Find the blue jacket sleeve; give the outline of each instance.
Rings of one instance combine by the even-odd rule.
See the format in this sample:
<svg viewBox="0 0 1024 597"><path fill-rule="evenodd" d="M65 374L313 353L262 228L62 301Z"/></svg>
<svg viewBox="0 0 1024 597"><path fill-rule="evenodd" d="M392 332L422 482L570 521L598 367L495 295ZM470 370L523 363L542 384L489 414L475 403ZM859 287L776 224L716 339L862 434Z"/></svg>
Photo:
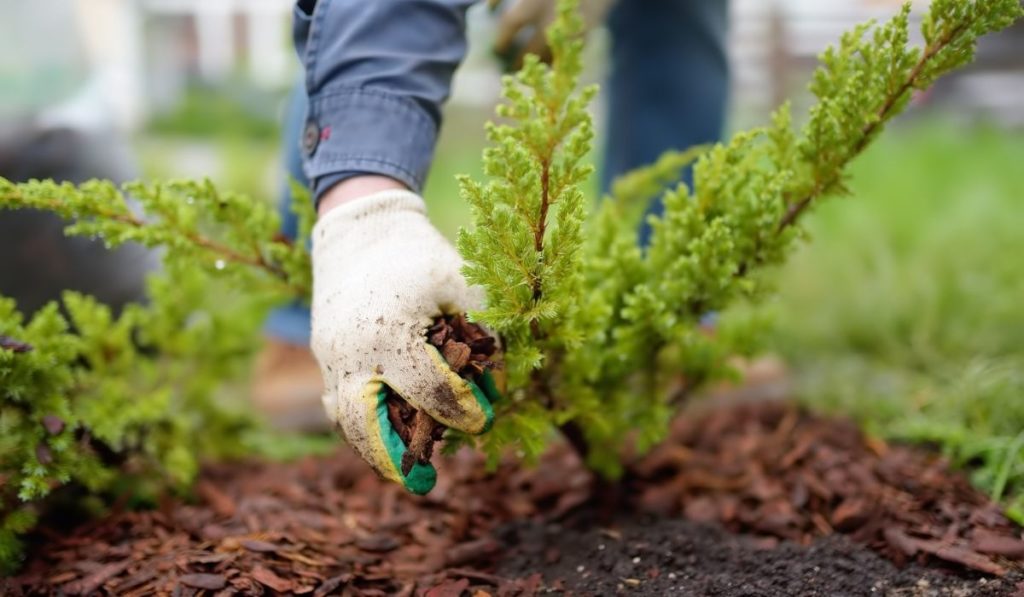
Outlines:
<svg viewBox="0 0 1024 597"><path fill-rule="evenodd" d="M295 7L293 32L296 48L305 68L305 84L310 102L301 141L305 173L312 182L317 197L331 185L356 172L389 175L420 193L430 165L441 120L441 106L448 96L452 75L465 54L465 11L474 0L299 0Z"/></svg>

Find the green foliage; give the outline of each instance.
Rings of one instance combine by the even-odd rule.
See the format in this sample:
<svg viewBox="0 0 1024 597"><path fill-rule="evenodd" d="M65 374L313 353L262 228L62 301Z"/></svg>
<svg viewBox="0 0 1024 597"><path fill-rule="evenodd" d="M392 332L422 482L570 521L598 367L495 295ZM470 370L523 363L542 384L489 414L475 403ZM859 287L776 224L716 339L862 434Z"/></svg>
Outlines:
<svg viewBox="0 0 1024 597"><path fill-rule="evenodd" d="M67 291L60 306L52 302L25 323L10 299L0 298L0 334L11 348L0 349L0 570L15 566L20 550L19 537L34 525L40 500L61 485L76 484L91 492L124 491L126 476L140 480L130 486L135 494L186 487L197 472L199 458L240 454L249 445L243 440L254 432L250 420L216 391L246 370L268 309L280 300L307 295L310 281L305 236L293 245L277 238L279 223L273 210L236 195L219 193L207 183L129 184L122 193L109 183L93 181L79 187L36 181L16 185L0 178L0 208L44 208L74 220L67 233L102 237L110 247L131 241L165 248L163 269L148 280L148 303L127 305L119 315L89 297ZM311 201L298 201L304 231L312 224ZM128 196L147 214L139 217Z"/></svg>
<svg viewBox="0 0 1024 597"><path fill-rule="evenodd" d="M640 224L639 219L650 202L663 194L665 190L675 184L681 177L683 170L690 165L711 147L707 145L700 145L682 151L670 150L666 151L652 164L628 172L612 182L611 194L621 210L626 210L626 216L630 218L630 223Z"/></svg>
<svg viewBox="0 0 1024 597"><path fill-rule="evenodd" d="M505 338L510 380L516 387L524 384L530 371L540 365L546 353L556 351L570 341L572 333L563 314L571 307L579 289L581 230L585 200L578 186L591 172L592 166L582 164L594 133L585 107L597 91L592 87L574 96L576 81L581 70L581 22L572 4L560 4L560 17L548 33L557 70L547 67L535 56L528 57L519 73L504 78L503 87L507 103L499 107L498 114L516 124L488 124L487 137L495 146L484 151L484 173L492 178L484 186L464 177L460 180L463 194L470 204L478 227L476 233L461 232L458 239L458 247L469 264L464 272L468 280L487 290L487 310L477 314Z"/></svg>
<svg viewBox="0 0 1024 597"><path fill-rule="evenodd" d="M510 387L517 389L496 414L502 425L491 434L492 458L506 442L521 441L532 456L543 447L546 423L559 409L550 390L534 386L526 393L528 383L543 381L532 373L557 359L580 340L576 321L566 315L573 310L582 288L581 246L585 201L579 185L591 174L592 166L583 163L594 133L586 107L596 93L594 86L576 94L576 82L582 69L582 21L573 2L560 2L557 19L547 31L555 68L543 64L536 55L527 56L520 71L503 79L503 95L508 101L498 108L498 114L510 124L488 124L487 137L495 145L484 152L484 173L491 178L483 185L465 177L461 178L462 194L471 207L477 230L460 232L457 246L468 263L464 270L467 280L487 290L487 309L471 315L484 321L503 338Z"/></svg>
<svg viewBox="0 0 1024 597"><path fill-rule="evenodd" d="M924 124L883 139L854 166L851 189L858 201L830 202L809 224L812 240L778 274L779 297L769 312L773 317L772 346L793 364L801 398L814 408L854 415L874 433L897 439L929 442L942 448L955 463L966 466L977 485L1008 504L1008 511L1024 523L1024 448L1019 443L1024 424L1024 315L1019 298L1024 295L1024 247L1024 216L1019 207L1019 189L1024 187L1024 172L1017 166L1024 158L1024 137L994 130L963 129Z"/></svg>
<svg viewBox="0 0 1024 597"><path fill-rule="evenodd" d="M67 234L100 238L109 248L133 241L148 247L163 247L168 263L194 267L232 282L240 288L265 286L279 298L298 297L307 300L311 289L310 259L302 240L293 243L279 236L280 219L272 208L254 202L244 195L219 191L208 181L175 181L150 184L128 182L122 190L109 181L92 180L79 186L47 180L16 184L0 178L0 208L33 208L52 212L74 222L65 230ZM301 221L308 226L314 219L311 202L300 200L294 202Z"/></svg>
<svg viewBox="0 0 1024 597"><path fill-rule="evenodd" d="M645 252L635 246L636 203L673 177L685 160L676 154L619 182L591 219L584 224L581 184L591 171L582 160L589 150L591 127L585 108L594 90L574 91L579 72L580 30L572 0L559 2L558 16L548 35L553 57L551 67L529 57L520 72L504 81L504 103L497 112L507 123L487 128L492 147L484 154L485 184L463 179L463 195L473 207L474 230L461 232L458 245L467 262L466 277L487 290L488 308L472 315L501 333L508 351L511 399L501 406L494 432L482 440L491 456L508 443L518 444L528 456L536 454L551 427L559 427L595 469L612 476L619 472L621 447L630 438L640 450L662 437L677 400L698 384L730 374L725 358L748 347L750 333L710 335L701 330L700 318L742 299L757 299L770 289L762 270L783 262L801 233L797 221L818 199L845 193L845 169L907 104L913 92L972 59L976 37L1006 26L1022 13L1017 0L937 0L924 21L925 48L908 45L909 4L886 24L858 26L826 52L810 86L818 100L799 133L792 126L788 105L779 109L768 126L740 134L702 153L694 169L694 189L680 185L664 194L665 214L652 222L653 238Z"/></svg>

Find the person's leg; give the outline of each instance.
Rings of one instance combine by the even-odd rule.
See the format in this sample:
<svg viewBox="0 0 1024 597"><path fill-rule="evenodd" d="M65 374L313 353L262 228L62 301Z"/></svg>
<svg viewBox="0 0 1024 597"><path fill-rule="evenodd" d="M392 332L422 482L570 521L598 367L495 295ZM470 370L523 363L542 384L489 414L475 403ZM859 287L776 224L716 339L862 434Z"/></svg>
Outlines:
<svg viewBox="0 0 1024 597"><path fill-rule="evenodd" d="M612 39L611 66L608 84L608 129L601 188L606 192L615 178L637 167L653 163L663 151L717 141L722 136L728 93L729 74L726 52L726 36L728 5L727 0L619 0L609 15L608 24ZM640 234L640 244L648 244L650 231L645 219ZM661 214L663 207L657 199L648 210L649 214ZM688 170L682 179L690 183L691 176Z"/></svg>
<svg viewBox="0 0 1024 597"><path fill-rule="evenodd" d="M288 430L324 430L329 426L321 405L322 381L318 366L309 349L310 331L310 313L309 306L297 301L274 310L269 316L264 329L266 340L262 351L257 359L251 392L254 403L273 427ZM283 160L287 177L282 183L279 201L283 234L293 240L297 235L298 220L290 208L294 199L289 180L294 179L304 186L309 186L302 169L299 141L307 109L307 96L301 81L293 90L289 99L282 133L283 145Z"/></svg>
<svg viewBox="0 0 1024 597"><path fill-rule="evenodd" d="M728 5L727 0L618 0L609 17L608 25L612 36L612 56L608 90L609 105L607 145L601 186L606 193L615 178L637 167L653 163L664 150L681 149L718 141L723 133L729 86L726 40ZM771 397L787 387L784 364L770 354L740 366L745 382L744 396L752 391ZM641 247L649 243L651 230L645 219L638 234ZM664 209L658 197L649 206L647 214L660 215ZM714 325L716 313L707 313L703 319L705 325ZM689 185L692 181L692 172L687 168L681 179Z"/></svg>
<svg viewBox="0 0 1024 597"><path fill-rule="evenodd" d="M304 186L308 187L308 181L303 171L299 145L299 141L307 109L307 98L303 82L300 80L289 96L282 133L283 164L285 168L286 177L281 186L278 206L282 221L282 234L293 240L297 235L298 220L291 208L293 199L290 182L294 179ZM265 327L266 334L272 338L298 346L308 347L310 337L310 314L308 306L296 302L277 309L269 317Z"/></svg>

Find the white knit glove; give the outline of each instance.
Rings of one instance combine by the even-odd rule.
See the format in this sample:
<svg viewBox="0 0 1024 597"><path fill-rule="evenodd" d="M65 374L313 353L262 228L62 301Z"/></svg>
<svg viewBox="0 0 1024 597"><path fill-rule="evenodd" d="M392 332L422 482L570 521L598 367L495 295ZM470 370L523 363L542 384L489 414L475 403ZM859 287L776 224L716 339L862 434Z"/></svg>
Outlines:
<svg viewBox="0 0 1024 597"><path fill-rule="evenodd" d="M453 372L436 349L426 342L425 331L438 315L462 313L480 306L481 294L469 288L460 273L461 257L428 220L423 200L413 192L390 190L376 193L338 206L320 218L313 231L312 347L325 381L324 405L330 419L342 430L350 445L384 477L397 481L416 493L425 493L433 487L437 475L432 466L417 463L407 476L401 473L400 462L406 448L388 420L383 388L385 384L416 408L421 409L442 424L471 434L487 431L494 415L485 393Z"/></svg>

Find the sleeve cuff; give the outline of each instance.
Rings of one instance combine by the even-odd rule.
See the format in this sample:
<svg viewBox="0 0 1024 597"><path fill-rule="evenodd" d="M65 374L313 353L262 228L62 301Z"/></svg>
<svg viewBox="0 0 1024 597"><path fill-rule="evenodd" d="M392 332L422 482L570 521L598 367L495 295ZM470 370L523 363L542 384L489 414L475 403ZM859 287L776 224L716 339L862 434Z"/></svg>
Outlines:
<svg viewBox="0 0 1024 597"><path fill-rule="evenodd" d="M314 182L317 196L333 184L356 173L380 174L398 180L420 194L432 160L437 134L437 123L415 100L376 89L359 88L327 91L312 98L301 142L306 175Z"/></svg>
<svg viewBox="0 0 1024 597"><path fill-rule="evenodd" d="M363 174L371 174L373 173L346 171L328 174L313 180L312 189L315 208L319 206L319 202L323 194L332 187L341 182L349 178Z"/></svg>

